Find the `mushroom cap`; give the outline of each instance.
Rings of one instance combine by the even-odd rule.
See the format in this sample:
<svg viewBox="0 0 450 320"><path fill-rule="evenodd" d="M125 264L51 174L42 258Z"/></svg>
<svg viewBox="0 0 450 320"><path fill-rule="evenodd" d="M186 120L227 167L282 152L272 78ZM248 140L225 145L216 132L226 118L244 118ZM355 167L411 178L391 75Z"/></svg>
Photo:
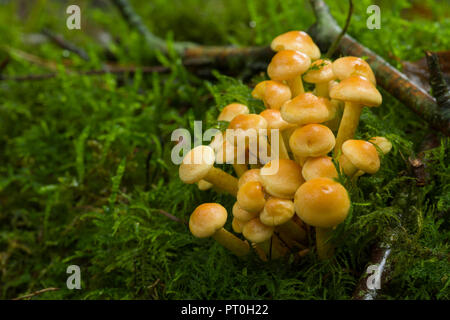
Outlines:
<svg viewBox="0 0 450 320"><path fill-rule="evenodd" d="M378 136L377 137L373 137L368 140L371 143L379 147L383 154L386 154L390 152L392 148L392 144L387 138Z"/></svg>
<svg viewBox="0 0 450 320"><path fill-rule="evenodd" d="M346 140L342 145L342 153L356 168L370 174L374 174L379 170L380 166L380 161L378 153L376 149L372 143L362 140Z"/></svg>
<svg viewBox="0 0 450 320"><path fill-rule="evenodd" d="M285 223L293 217L295 212L294 204L292 200L271 197L271 198L267 200L263 210L259 217L262 223L269 226L275 226L280 225Z"/></svg>
<svg viewBox="0 0 450 320"><path fill-rule="evenodd" d="M330 92L330 97L333 99L358 103L362 105L372 107L379 106L382 102L382 97L380 93L376 88L370 81L365 78L361 76L351 76L341 81L338 85L337 85L332 88Z"/></svg>
<svg viewBox="0 0 450 320"><path fill-rule="evenodd" d="M301 125L313 123L321 123L329 120L333 118L335 114L335 109L329 100L325 98L315 96L313 93L308 92L300 94L291 100L286 101L281 108L281 117L287 122Z"/></svg>
<svg viewBox="0 0 450 320"><path fill-rule="evenodd" d="M273 234L274 231L274 227L264 225L260 220L259 218L254 218L246 223L243 228L242 232L245 238L254 243L260 243L265 241L271 238Z"/></svg>
<svg viewBox="0 0 450 320"><path fill-rule="evenodd" d="M296 156L304 158L307 157L316 157L325 155L333 149L335 145L335 138L331 130L326 126L318 124L308 124L295 130L292 134L289 140L289 145L292 151Z"/></svg>
<svg viewBox="0 0 450 320"><path fill-rule="evenodd" d="M268 125L268 129L275 129L284 130L288 128L290 128L296 126L292 124L285 121L282 117L280 110L274 109L267 109L263 111L259 114L262 116L266 119Z"/></svg>
<svg viewBox="0 0 450 320"><path fill-rule="evenodd" d="M274 55L268 67L267 72L269 76L272 80L289 80L294 78L302 74L307 71L311 63L310 57L305 54L298 51L288 50L283 50Z"/></svg>
<svg viewBox="0 0 450 320"><path fill-rule="evenodd" d="M305 180L307 181L315 178L324 177L332 179L338 177L338 173L334 164L331 157L325 156L321 156L319 157L312 157L307 159L302 168L302 174Z"/></svg>
<svg viewBox="0 0 450 320"><path fill-rule="evenodd" d="M196 237L200 238L204 238L212 236L217 231L222 228L225 224L227 220L227 212L225 208L221 205L216 203L205 203L198 206L191 215L189 221L189 228L192 234Z"/></svg>
<svg viewBox="0 0 450 320"><path fill-rule="evenodd" d="M332 67L334 73L338 79L343 80L351 76L362 76L368 79L372 84L376 85L376 79L372 70L368 63L364 60L358 57L346 56L347 57L342 57L338 59L333 62Z"/></svg>
<svg viewBox="0 0 450 320"><path fill-rule="evenodd" d="M263 116L255 114L240 114L233 118L230 122L228 126L228 129L233 129L235 130L240 129L244 130L253 129L257 130L262 129L267 129L267 122Z"/></svg>
<svg viewBox="0 0 450 320"><path fill-rule="evenodd" d="M317 59L321 56L320 50L309 35L302 31L290 31L280 35L273 39L271 43L271 49L275 51L288 50L294 50L302 52L307 55L313 60Z"/></svg>
<svg viewBox="0 0 450 320"><path fill-rule="evenodd" d="M199 190L203 191L211 189L213 186L214 185L204 180L201 180L197 182Z"/></svg>
<svg viewBox="0 0 450 320"><path fill-rule="evenodd" d="M347 216L350 208L350 200L346 189L340 184L328 178L315 178L304 183L296 192L294 202L297 215L306 223L313 226L323 228L331 228L343 222Z"/></svg>
<svg viewBox="0 0 450 320"><path fill-rule="evenodd" d="M287 199L291 199L300 185L304 182L301 172L301 167L294 161L286 159L277 159L269 162L261 168L260 173L262 184L266 192L275 197ZM274 173L272 171L278 166L278 170Z"/></svg>
<svg viewBox="0 0 450 320"><path fill-rule="evenodd" d="M233 217L234 217L242 221L248 221L258 216L259 212L249 212L245 210L240 207L238 202L236 201L234 205L233 206L232 211Z"/></svg>
<svg viewBox="0 0 450 320"><path fill-rule="evenodd" d="M236 116L240 114L249 114L249 110L247 106L239 103L231 103L224 107L219 115L217 119L219 121L230 121Z"/></svg>
<svg viewBox="0 0 450 320"><path fill-rule="evenodd" d="M292 95L289 86L288 86L281 82L272 80L268 80L260 82L256 85L252 92L252 96L256 99L264 100L266 107L273 109L280 109L284 102L290 99Z"/></svg>
<svg viewBox="0 0 450 320"><path fill-rule="evenodd" d="M215 161L214 149L208 146L202 145L194 148L187 153L182 162L179 168L179 177L183 182L188 184L192 184L201 180L205 177L213 166Z"/></svg>
<svg viewBox="0 0 450 320"><path fill-rule="evenodd" d="M246 183L252 181L256 181L261 182L260 175L260 169L252 169L245 171L239 179L238 183L238 187L240 188Z"/></svg>
<svg viewBox="0 0 450 320"><path fill-rule="evenodd" d="M264 207L266 201L265 198L263 187L261 183L257 181L249 181L240 187L237 194L237 201L240 207L249 212L259 213Z"/></svg>
<svg viewBox="0 0 450 320"><path fill-rule="evenodd" d="M303 75L303 80L309 83L321 83L328 82L337 78L333 73L332 62L326 59L320 59L313 62L310 67L308 71Z"/></svg>
<svg viewBox="0 0 450 320"><path fill-rule="evenodd" d="M232 228L234 232L238 233L242 233L243 228L246 223L246 221L243 221L236 218L233 218L232 221Z"/></svg>
<svg viewBox="0 0 450 320"><path fill-rule="evenodd" d="M338 159L340 168L343 173L350 177L354 175L358 170L344 154L340 154L339 158Z"/></svg>
<svg viewBox="0 0 450 320"><path fill-rule="evenodd" d="M223 139L222 143L223 144L215 149L216 153L215 158L216 156L216 162L220 164L227 163L232 163L232 164L236 163L237 155L238 150L237 149L233 143L226 139Z"/></svg>

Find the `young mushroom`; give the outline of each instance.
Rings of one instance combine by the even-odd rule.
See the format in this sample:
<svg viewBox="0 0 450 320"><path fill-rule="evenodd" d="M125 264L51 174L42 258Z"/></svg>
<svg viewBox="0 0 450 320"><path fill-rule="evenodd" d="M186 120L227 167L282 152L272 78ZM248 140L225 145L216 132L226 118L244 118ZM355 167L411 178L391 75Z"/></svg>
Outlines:
<svg viewBox="0 0 450 320"><path fill-rule="evenodd" d="M278 36L272 40L271 45L272 50L277 52L283 50L293 50L301 52L309 56L311 60L315 60L319 59L321 54L319 49L310 36L306 33L302 31L289 31Z"/></svg>
<svg viewBox="0 0 450 320"><path fill-rule="evenodd" d="M298 51L290 50L281 50L272 59L268 67L267 72L269 76L272 80L282 81L286 81L291 90L292 98L304 92L302 78L302 74L307 71L311 63L310 57L305 54Z"/></svg>
<svg viewBox="0 0 450 320"><path fill-rule="evenodd" d="M261 82L257 84L252 92L252 96L256 99L259 99L263 101L266 108L273 109L280 109L284 102L290 99L292 95L289 87L283 83L279 81L270 80L266 80Z"/></svg>
<svg viewBox="0 0 450 320"><path fill-rule="evenodd" d="M330 94L331 98L345 102L344 112L340 124L336 139L336 143L334 151L337 157L343 143L348 139L352 139L358 126L360 116L363 106L374 107L379 106L382 102L382 96L373 84L365 78L361 76L351 76L343 80L337 85L331 89Z"/></svg>
<svg viewBox="0 0 450 320"><path fill-rule="evenodd" d="M240 208L246 211L253 213L257 213L261 211L264 207L266 201L264 191L261 183L256 181L251 181L246 183L241 187L239 189L237 195L237 202Z"/></svg>
<svg viewBox="0 0 450 320"><path fill-rule="evenodd" d="M219 121L225 121L229 122L235 117L240 114L249 114L249 110L247 106L239 103L231 103L223 108L217 119Z"/></svg>
<svg viewBox="0 0 450 320"><path fill-rule="evenodd" d="M212 184L222 190L236 196L238 189L238 179L220 169L214 167L215 158L214 151L211 147L202 145L189 151L184 158L179 168L179 177L184 183L191 184L195 183L201 180L204 180Z"/></svg>
<svg viewBox="0 0 450 320"><path fill-rule="evenodd" d="M251 170L247 170L239 179L238 183L238 187L240 188L246 183L250 181L256 181L261 182L260 175L260 169L249 169Z"/></svg>
<svg viewBox="0 0 450 320"><path fill-rule="evenodd" d="M380 149L381 153L384 155L390 152L392 148L392 144L387 138L378 136L377 137L373 137L368 140L369 142L373 144Z"/></svg>
<svg viewBox="0 0 450 320"><path fill-rule="evenodd" d="M296 213L304 222L316 228L316 245L319 258L322 259L331 258L333 251L333 246L329 241L333 228L343 222L347 216L350 208L350 200L346 189L340 184L328 178L315 178L304 183L296 192L294 202Z"/></svg>
<svg viewBox="0 0 450 320"><path fill-rule="evenodd" d="M307 159L302 168L302 172L303 178L307 181L312 179L317 178L323 177L333 179L338 177L338 173L334 164L331 157L325 156L321 156L317 157L311 157Z"/></svg>
<svg viewBox="0 0 450 320"><path fill-rule="evenodd" d="M241 221L246 222L247 222L259 216L259 212L250 212L245 210L241 208L237 200L233 206L232 211L233 217Z"/></svg>
<svg viewBox="0 0 450 320"><path fill-rule="evenodd" d="M308 92L309 93L303 93L288 101L281 107L281 118L290 123L300 125L325 122L335 117L335 109L328 99L322 97L318 97L313 94Z"/></svg>
<svg viewBox="0 0 450 320"><path fill-rule="evenodd" d="M189 228L191 232L195 237L202 238L212 237L219 243L238 256L246 256L249 252L249 243L241 240L223 228L227 220L228 215L226 209L218 203L206 203L197 207L191 215L189 221Z"/></svg>
<svg viewBox="0 0 450 320"><path fill-rule="evenodd" d="M295 212L294 204L291 200L272 197L267 200L263 209L259 217L262 223L268 226L277 226L285 223L289 221L293 216Z"/></svg>
<svg viewBox="0 0 450 320"><path fill-rule="evenodd" d="M332 63L332 69L335 76L340 80L344 80L352 76L361 76L369 80L372 84L376 85L376 79L374 74L369 64L364 60L358 57L348 56L339 58Z"/></svg>
<svg viewBox="0 0 450 320"><path fill-rule="evenodd" d="M335 144L335 138L331 130L326 126L318 124L308 124L295 130L289 140L289 144L292 151L300 165L304 164L308 157L316 157L325 155L332 150Z"/></svg>
<svg viewBox="0 0 450 320"><path fill-rule="evenodd" d="M246 223L243 228L242 233L246 239L255 244L264 251L267 256L270 256L275 259L283 256L287 253L287 248L283 248L273 235L274 231L274 227L264 225L259 218L254 218Z"/></svg>
<svg viewBox="0 0 450 320"><path fill-rule="evenodd" d="M320 59L313 62L310 67L308 71L304 74L303 79L306 82L315 84L315 91L317 96L329 98L329 82L336 79L336 77L333 72L332 63L330 60L324 59Z"/></svg>
<svg viewBox="0 0 450 320"><path fill-rule="evenodd" d="M375 147L372 143L362 140L346 140L342 146L342 154L339 158L339 162L344 173L349 177L353 177L358 170L360 170L364 173L374 174L379 170L380 166L380 161L378 153Z"/></svg>
<svg viewBox="0 0 450 320"><path fill-rule="evenodd" d="M273 160L267 163L260 171L261 180L265 191L272 196L285 199L292 199L297 189L304 181L301 172L301 168L294 160L281 159Z"/></svg>

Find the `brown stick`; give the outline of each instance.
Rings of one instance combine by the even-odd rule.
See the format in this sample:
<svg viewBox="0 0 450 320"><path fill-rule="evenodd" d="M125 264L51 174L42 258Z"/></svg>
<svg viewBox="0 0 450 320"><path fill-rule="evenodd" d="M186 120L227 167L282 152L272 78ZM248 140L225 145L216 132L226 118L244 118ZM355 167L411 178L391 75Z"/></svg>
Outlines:
<svg viewBox="0 0 450 320"><path fill-rule="evenodd" d="M402 73L392 66L382 58L364 46L348 35L346 35L342 38L337 50L343 55L356 56L360 57L367 56L367 61L373 70L379 85L416 113L436 129L440 131L448 137L450 134L450 118L440 112L435 99L420 87L413 83ZM332 40L339 35L341 29L331 15L328 8L323 0L309 0L317 17L317 21L308 31L309 33L322 50L330 46Z"/></svg>
<svg viewBox="0 0 450 320"><path fill-rule="evenodd" d="M30 298L35 296L46 292L55 291L59 290L59 288L46 288L32 293L12 299L13 300L21 300Z"/></svg>

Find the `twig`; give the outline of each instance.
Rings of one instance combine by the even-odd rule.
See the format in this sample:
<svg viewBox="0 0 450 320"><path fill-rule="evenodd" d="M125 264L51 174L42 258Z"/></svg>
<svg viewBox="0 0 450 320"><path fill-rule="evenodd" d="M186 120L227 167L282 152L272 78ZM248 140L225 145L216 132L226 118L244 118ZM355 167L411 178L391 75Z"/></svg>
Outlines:
<svg viewBox="0 0 450 320"><path fill-rule="evenodd" d="M348 35L344 35L341 40L338 46L338 50L341 54L351 56L366 56L367 60L374 72L379 85L416 113L434 128L440 131L446 136L450 136L450 119L448 115L441 113L433 97L420 87L413 83L402 73L392 66L382 58L364 46ZM323 50L331 45L331 39L334 39L342 31L330 13L328 8L323 0L309 0L317 17L317 22L307 31L319 46Z"/></svg>
<svg viewBox="0 0 450 320"><path fill-rule="evenodd" d="M187 222L186 222L164 210L160 209L157 211L161 214L174 221L182 224L187 225Z"/></svg>
<svg viewBox="0 0 450 320"><path fill-rule="evenodd" d="M78 47L74 44L68 41L61 35L59 35L48 29L44 28L42 31L42 33L55 43L62 48L72 52L76 54L86 61L89 61L90 59L88 55L83 49Z"/></svg>
<svg viewBox="0 0 450 320"><path fill-rule="evenodd" d="M52 288L48 288L42 289L38 291L22 296L12 299L13 300L22 300L30 298L41 294L47 292L56 291L61 289L57 288L51 287Z"/></svg>
<svg viewBox="0 0 450 320"><path fill-rule="evenodd" d="M430 75L430 79L429 80L433 95L436 99L436 101L441 112L445 117L450 118L450 90L445 79L441 70L439 62L439 58L437 54L429 51L425 51L425 54Z"/></svg>
<svg viewBox="0 0 450 320"><path fill-rule="evenodd" d="M145 66L141 67L130 67L110 68L99 70L93 70L73 72L69 74L74 75L88 75L86 76L95 75L101 75L109 73L114 74L119 74L134 73L139 70L144 73L166 73L170 72L170 68L162 66ZM19 81L40 80L44 80L54 78L58 76L58 73L50 73L46 74L41 74L18 76L6 76L0 75L0 81Z"/></svg>
<svg viewBox="0 0 450 320"><path fill-rule="evenodd" d="M343 36L345 35L350 24L351 19L353 12L353 1L349 0L349 9L348 13L344 27L341 32L330 47L326 54L326 57L331 58L335 52Z"/></svg>

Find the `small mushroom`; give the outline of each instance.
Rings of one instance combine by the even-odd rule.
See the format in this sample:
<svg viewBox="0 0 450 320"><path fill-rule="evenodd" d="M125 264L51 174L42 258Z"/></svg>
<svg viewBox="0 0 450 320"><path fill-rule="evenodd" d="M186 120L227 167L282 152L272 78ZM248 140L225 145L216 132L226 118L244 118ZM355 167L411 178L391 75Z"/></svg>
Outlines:
<svg viewBox="0 0 450 320"><path fill-rule="evenodd" d="M320 259L331 258L333 251L332 245L329 241L333 228L343 222L347 216L350 208L350 200L346 189L340 184L328 178L315 178L304 183L296 192L294 202L296 213L304 222L316 228L316 245L318 254Z"/></svg>
<svg viewBox="0 0 450 320"><path fill-rule="evenodd" d="M308 71L304 74L303 79L306 82L315 84L315 91L317 96L329 98L329 85L330 81L337 79L333 72L332 61L325 59L320 59L313 62L310 67Z"/></svg>
<svg viewBox="0 0 450 320"><path fill-rule="evenodd" d="M237 219L235 216L232 221L232 228L234 232L238 233L242 233L243 228L247 221L244 221Z"/></svg>
<svg viewBox="0 0 450 320"><path fill-rule="evenodd" d="M261 82L257 84L252 92L252 96L256 99L262 100L267 108L274 109L280 109L284 102L292 98L290 87L279 81L270 80L266 80Z"/></svg>
<svg viewBox="0 0 450 320"><path fill-rule="evenodd" d="M369 80L372 84L376 85L376 79L374 74L371 68L368 63L364 60L358 57L346 56L347 57L342 57L335 60L332 64L332 69L335 76L340 80L344 80L352 76L361 76Z"/></svg>
<svg viewBox="0 0 450 320"><path fill-rule="evenodd" d="M279 159L277 160L273 160L267 163L260 171L261 180L265 191L272 196L285 199L292 199L297 189L304 181L301 172L301 167L295 161L286 159Z"/></svg>
<svg viewBox="0 0 450 320"><path fill-rule="evenodd" d="M312 179L317 178L323 177L333 179L338 177L338 173L334 164L331 157L325 156L318 157L311 157L307 159L302 168L302 172L303 178L307 181Z"/></svg>
<svg viewBox="0 0 450 320"><path fill-rule="evenodd" d="M378 153L375 147L372 143L362 140L346 140L342 146L342 154L339 158L339 162L343 171L347 176L351 177L359 170L365 173L374 174L379 170L380 166L380 161Z"/></svg>
<svg viewBox="0 0 450 320"><path fill-rule="evenodd" d="M294 216L295 212L294 205L293 201L286 199L272 197L267 200L263 209L259 217L262 223L268 226L277 226L285 223L289 221Z"/></svg>
<svg viewBox="0 0 450 320"><path fill-rule="evenodd" d="M311 63L311 58L302 52L291 50L283 50L275 54L270 63L267 70L270 79L280 81L286 81L291 90L292 98L304 92L302 78L302 74L307 71Z"/></svg>
<svg viewBox="0 0 450 320"><path fill-rule="evenodd" d="M292 151L300 165L303 165L308 157L315 157L327 155L333 148L335 144L335 138L331 130L326 126L318 124L308 124L295 130L289 140L289 144Z"/></svg>
<svg viewBox="0 0 450 320"><path fill-rule="evenodd" d="M240 188L246 183L250 181L257 181L261 182L260 175L260 169L249 169L251 170L247 170L239 179L238 183L238 187Z"/></svg>
<svg viewBox="0 0 450 320"><path fill-rule="evenodd" d="M390 152L392 148L392 144L387 138L378 136L377 137L373 137L368 140L371 143L378 147L382 153L384 155Z"/></svg>
<svg viewBox="0 0 450 320"><path fill-rule="evenodd" d="M259 216L259 212L250 212L245 210L240 207L238 202L236 201L234 205L233 206L232 211L233 217L241 221L247 222Z"/></svg>
<svg viewBox="0 0 450 320"><path fill-rule="evenodd" d="M325 122L335 117L335 109L328 99L322 97L318 97L313 94L308 92L309 93L303 93L288 101L281 107L281 117L286 121L294 124L301 125Z"/></svg>
<svg viewBox="0 0 450 320"><path fill-rule="evenodd" d="M310 36L306 33L302 31L289 31L278 36L272 40L271 45L271 49L275 51L288 50L294 50L299 51L309 56L311 60L319 59L321 54L319 49Z"/></svg>
<svg viewBox="0 0 450 320"><path fill-rule="evenodd" d="M219 115L217 119L219 121L225 121L229 122L235 117L240 114L249 114L249 110L247 106L239 103L233 103L224 107Z"/></svg>
<svg viewBox="0 0 450 320"><path fill-rule="evenodd" d="M191 215L189 221L189 228L191 232L195 237L202 238L212 237L219 243L238 256L243 256L249 253L249 243L241 240L223 228L227 219L227 212L225 208L219 204L215 203L206 203L197 207Z"/></svg>
<svg viewBox="0 0 450 320"><path fill-rule="evenodd" d="M237 195L237 202L239 205L239 207L246 211L253 213L259 213L264 207L266 201L264 191L261 183L256 181L251 181L246 183L241 187L239 189Z"/></svg>
<svg viewBox="0 0 450 320"><path fill-rule="evenodd" d="M330 94L331 98L345 102L344 112L340 124L336 139L336 143L334 151L337 157L343 143L348 139L352 139L358 126L360 116L363 106L374 107L379 106L382 102L382 96L373 84L365 78L360 76L350 76L331 89Z"/></svg>
<svg viewBox="0 0 450 320"><path fill-rule="evenodd" d="M184 158L179 168L179 177L184 183L191 184L195 183L201 180L204 180L212 184L222 190L236 196L238 189L238 179L220 169L214 167L215 158L214 151L211 147L202 145L189 151Z"/></svg>

